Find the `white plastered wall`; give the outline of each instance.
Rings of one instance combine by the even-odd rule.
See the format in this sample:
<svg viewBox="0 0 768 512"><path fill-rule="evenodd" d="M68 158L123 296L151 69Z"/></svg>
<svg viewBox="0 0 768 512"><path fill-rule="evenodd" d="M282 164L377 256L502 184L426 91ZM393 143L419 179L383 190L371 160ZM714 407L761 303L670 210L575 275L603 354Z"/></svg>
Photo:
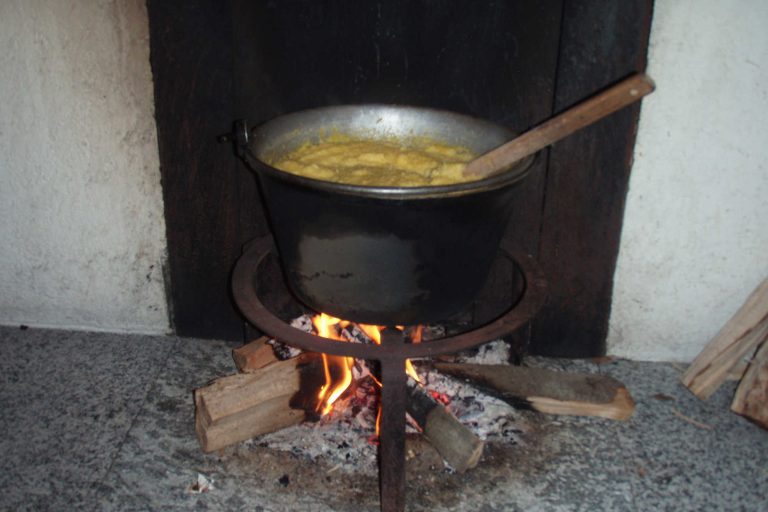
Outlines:
<svg viewBox="0 0 768 512"><path fill-rule="evenodd" d="M0 2L0 241L0 324L22 324L96 330L143 332L167 332L169 324L162 276L166 249L149 50L147 14L144 0L59 1L7 0Z"/></svg>
<svg viewBox="0 0 768 512"><path fill-rule="evenodd" d="M768 2L761 0L656 0L651 35L648 72L657 81L657 91L643 102L616 276L608 345L610 353L635 359L691 361L724 324L761 280L768 276L768 28Z"/></svg>

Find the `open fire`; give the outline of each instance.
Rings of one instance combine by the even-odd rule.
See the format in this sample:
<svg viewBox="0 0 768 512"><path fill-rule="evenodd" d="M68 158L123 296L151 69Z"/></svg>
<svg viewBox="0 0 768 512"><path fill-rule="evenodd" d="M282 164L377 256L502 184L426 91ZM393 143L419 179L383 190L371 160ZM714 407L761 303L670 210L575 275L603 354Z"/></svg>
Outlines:
<svg viewBox="0 0 768 512"><path fill-rule="evenodd" d="M337 356L322 354L325 380L317 396L318 400L316 409L322 417L331 412L335 403L342 394L349 388L353 381L353 370L355 366L355 360L350 357ZM312 317L311 321L317 335L334 340L349 342L364 342L381 344L381 331L386 327L373 325L356 323L340 319L322 313ZM421 343L423 330L422 325L410 330L410 338L413 343ZM410 360L406 360L406 372L414 381L422 383ZM368 369L368 374L380 388L381 384ZM405 329L401 326L397 326L401 330Z"/></svg>
<svg viewBox="0 0 768 512"><path fill-rule="evenodd" d="M359 359L331 356L324 359L319 353L302 351L264 337L234 351L235 362L241 373L221 378L195 391L197 435L204 450L208 452L251 438L261 447L284 451L313 460L323 460L337 470L359 473L376 467L375 430L377 426L383 388L376 377L378 365ZM411 367L421 383L409 378L404 392L406 400L403 416L407 416L406 431L421 434L445 461L447 467L461 471L476 463L484 442L516 444L521 433L529 431L528 422L514 407L522 405L549 414L573 414L627 420L635 407L625 388L610 377L592 374L569 374L545 368L553 362L528 360L535 367L514 367L509 365L509 346L502 340L495 340L466 352L438 360L417 360ZM317 329L310 316L302 315L290 324L307 332L317 330L351 343L373 343L382 329L363 327L331 318L316 317ZM440 328L430 327L420 330L426 340L445 337Z"/></svg>
<svg viewBox="0 0 768 512"><path fill-rule="evenodd" d="M333 331L347 340L342 342L310 334L316 328L309 317L288 323L276 311L286 311L265 292L268 284L260 278L272 260L272 240L266 236L249 244L233 271L233 295L248 322L290 346L304 348L274 363L259 354L262 348L272 350L262 339L255 340L233 353L241 373L221 378L196 391L196 433L205 452L259 436L259 446L290 451L295 455L332 463L339 450L345 450L340 466L359 473L360 465L375 468L378 455L382 510L403 510L405 497L405 463L407 459L406 415L420 428L423 437L445 461L447 466L461 472L478 465L486 439L518 430L514 427L515 409L502 402L500 415L484 405L484 393L470 387L463 377L451 379L453 388L464 388L463 394L436 389L442 377L437 369L447 356L488 344L521 328L543 304L547 284L531 258L504 245L502 262L515 274L513 307L491 322L456 335L427 336L423 344L410 342L400 333L377 328L368 335L360 327L321 317L319 324L329 337ZM373 450L368 441L381 401L381 443ZM425 387L414 384L405 371L408 358L427 358L414 364ZM381 323L405 321L406 316L388 311L396 316L371 316ZM309 388L313 407L308 409L294 400ZM364 440L363 461L346 449ZM239 364L255 353L262 362L250 367ZM435 316L420 313L408 316L414 324ZM346 434L325 444L319 440L334 431ZM288 435L280 448L273 436ZM323 352L342 357L323 361ZM348 424L357 422L364 429L347 429ZM360 422L360 418L370 417L371 402L374 420ZM497 361L502 366L510 360L506 354ZM344 330L361 343L351 343ZM374 382L374 375L380 376L381 387ZM359 362L373 360L376 366ZM314 379L312 386L301 385ZM374 344L379 334L381 345ZM508 348L501 340L497 346Z"/></svg>
<svg viewBox="0 0 768 512"><path fill-rule="evenodd" d="M370 445L377 439L381 389L375 364L354 358L330 355L318 355L322 360L323 377L313 391L302 390L302 394L312 395L316 421L306 422L258 437L258 445L313 458L321 457L342 469L359 472L360 467L375 468L376 450ZM468 436L462 457L446 463L448 468L461 468L466 462L455 462L463 458L467 460L486 440L517 443L521 432L527 430L527 424L512 406L496 398L480 393L470 385L434 371L427 362L414 364L409 361L407 367L409 378L409 403L406 429L412 434L425 434L426 418L430 408L436 408L453 423L449 428L461 431ZM383 327L349 322L326 315L302 315L291 322L292 327L344 342L380 344ZM484 345L473 353L457 357L456 361L504 365L509 357L509 346L499 339ZM444 329L439 326L400 328L412 343L444 336ZM269 340L278 358L286 360L296 357L303 352L275 340ZM445 439L429 439L433 446L456 444L454 432L441 432Z"/></svg>

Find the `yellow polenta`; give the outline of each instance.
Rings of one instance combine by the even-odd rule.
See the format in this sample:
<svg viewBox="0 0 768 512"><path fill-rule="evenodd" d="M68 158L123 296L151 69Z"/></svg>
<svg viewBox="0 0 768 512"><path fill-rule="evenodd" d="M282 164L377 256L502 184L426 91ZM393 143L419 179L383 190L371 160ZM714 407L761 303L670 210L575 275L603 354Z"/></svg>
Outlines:
<svg viewBox="0 0 768 512"><path fill-rule="evenodd" d="M404 144L395 140L366 140L337 135L317 143L307 144L269 163L274 167L293 174L326 181L367 186L411 187L450 184L470 181L461 175L466 165L476 155L468 149L460 146L450 146L431 139L419 138Z"/></svg>

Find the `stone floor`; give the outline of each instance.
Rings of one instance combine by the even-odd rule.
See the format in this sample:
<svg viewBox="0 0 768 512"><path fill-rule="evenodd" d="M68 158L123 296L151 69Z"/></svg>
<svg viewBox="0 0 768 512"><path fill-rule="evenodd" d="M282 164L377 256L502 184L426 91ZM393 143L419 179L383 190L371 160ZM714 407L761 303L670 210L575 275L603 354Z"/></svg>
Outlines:
<svg viewBox="0 0 768 512"><path fill-rule="evenodd" d="M306 461L298 454L261 449L257 443L242 444L211 455L201 453L194 435L192 390L215 377L233 373L229 343L158 336L124 335L0 327L0 509L5 510L145 510L378 511L377 481L373 477L336 471L322 460ZM698 400L679 385L680 365L613 360L601 365L585 361L550 361L556 367L611 374L625 383L638 404L636 413L628 423L586 418L550 417L522 411L521 415L531 427L518 445L489 445L480 466L464 475L451 474L433 462L429 450L411 460L408 467L408 510L424 511L605 510L768 510L768 432L731 413L727 407L735 386L730 382L706 403ZM201 495L188 491L200 473L215 481L213 490Z"/></svg>

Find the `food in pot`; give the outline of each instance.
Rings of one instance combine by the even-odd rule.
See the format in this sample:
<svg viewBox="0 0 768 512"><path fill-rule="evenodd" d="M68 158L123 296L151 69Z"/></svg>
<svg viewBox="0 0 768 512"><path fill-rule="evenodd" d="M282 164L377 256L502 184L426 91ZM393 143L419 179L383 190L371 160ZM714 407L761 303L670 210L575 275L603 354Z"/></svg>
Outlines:
<svg viewBox="0 0 768 512"><path fill-rule="evenodd" d="M307 143L296 150L273 161L270 165L286 172L310 178L340 183L368 186L409 187L444 185L471 181L462 175L464 168L476 155L466 147L449 145L429 138L419 137L406 143L396 140L367 140L336 134L316 143Z"/></svg>

